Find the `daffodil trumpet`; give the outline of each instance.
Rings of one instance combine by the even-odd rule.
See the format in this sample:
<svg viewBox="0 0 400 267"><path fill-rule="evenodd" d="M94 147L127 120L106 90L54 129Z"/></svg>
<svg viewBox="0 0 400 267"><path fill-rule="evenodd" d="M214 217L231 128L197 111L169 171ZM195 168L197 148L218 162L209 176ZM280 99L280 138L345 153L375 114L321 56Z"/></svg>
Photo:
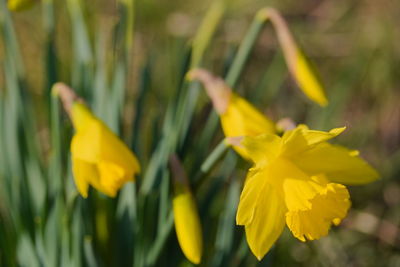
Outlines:
<svg viewBox="0 0 400 267"><path fill-rule="evenodd" d="M192 69L187 76L189 80L199 80L203 84L207 94L211 100L216 111L220 118L222 128L226 137L245 136L255 136L264 133L275 133L276 127L273 121L271 120L249 102L232 91L222 78L214 76L209 72L203 69ZM235 147L235 149L243 158L249 158L245 150L239 147Z"/></svg>
<svg viewBox="0 0 400 267"><path fill-rule="evenodd" d="M170 167L172 174L174 188L173 205L175 228L178 240L183 253L189 261L195 264L199 264L201 261L203 245L202 232L200 220L197 209L196 203L189 186L185 171L176 155L170 156Z"/></svg>
<svg viewBox="0 0 400 267"><path fill-rule="evenodd" d="M56 83L53 87L52 94L60 97L62 101L64 108L71 119L75 129L75 133L71 142L71 155L74 180L78 191L85 199L88 195L89 184L109 197L115 197L118 191L126 182L133 181L136 174L140 173L140 166L136 157L122 141L99 119L95 116L73 90L63 83Z"/></svg>
<svg viewBox="0 0 400 267"><path fill-rule="evenodd" d="M297 44L286 22L280 13L276 9L267 7L260 10L257 15L257 18L262 21L270 20L276 32L279 43L282 49L287 64L290 71L300 88L308 98L319 104L321 106L325 106L328 104L328 100L326 96L325 91L319 78L311 63L307 59L302 51Z"/></svg>
<svg viewBox="0 0 400 267"><path fill-rule="evenodd" d="M261 260L278 238L286 224L294 236L301 241L318 239L328 234L331 225L338 225L345 217L351 205L349 192L343 184L358 185L374 182L379 177L378 173L359 156L358 151L350 150L342 146L329 144L327 141L337 136L345 130L345 128L337 128L327 132L311 130L304 125L299 125L294 129L285 132L282 137L268 133L257 136L232 137L227 139L230 144L244 149L250 157L254 164L248 173L240 199L236 219L237 224L245 227L247 241L251 250L256 257Z"/></svg>

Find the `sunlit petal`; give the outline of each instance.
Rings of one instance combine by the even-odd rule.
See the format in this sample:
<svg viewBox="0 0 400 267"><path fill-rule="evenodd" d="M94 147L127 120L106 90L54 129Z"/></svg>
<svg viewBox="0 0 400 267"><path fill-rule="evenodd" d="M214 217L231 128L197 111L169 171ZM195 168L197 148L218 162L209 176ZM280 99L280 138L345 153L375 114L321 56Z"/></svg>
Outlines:
<svg viewBox="0 0 400 267"><path fill-rule="evenodd" d="M273 186L266 182L260 190L261 192L258 196L256 205L253 212L254 212L253 218L250 223L245 224L246 237L250 248L254 255L260 260L262 259L276 241L282 232L285 224L284 214L287 211L281 196Z"/></svg>
<svg viewBox="0 0 400 267"><path fill-rule="evenodd" d="M72 163L73 173L75 184L79 193L85 198L88 196L89 181L94 179L98 180L99 179L99 175L97 169L95 165L81 160L73 157L72 159Z"/></svg>
<svg viewBox="0 0 400 267"><path fill-rule="evenodd" d="M380 177L374 168L373 168L353 151L341 146L324 143L316 146L312 149L304 152L298 157L294 158L293 162L309 175L314 175L323 174L331 181L346 184L364 184L372 182L378 179Z"/></svg>
<svg viewBox="0 0 400 267"><path fill-rule="evenodd" d="M283 148L282 154L288 156L292 156L296 154L306 150L317 144L327 141L337 136L342 133L345 129L345 127L331 129L329 132L311 130L310 131L306 125L300 125L292 130L286 131L282 138L284 143Z"/></svg>
<svg viewBox="0 0 400 267"><path fill-rule="evenodd" d="M270 162L277 157L281 150L282 144L282 140L279 136L272 134L264 134L249 138L245 136L241 142L249 158L258 164L263 163Z"/></svg>

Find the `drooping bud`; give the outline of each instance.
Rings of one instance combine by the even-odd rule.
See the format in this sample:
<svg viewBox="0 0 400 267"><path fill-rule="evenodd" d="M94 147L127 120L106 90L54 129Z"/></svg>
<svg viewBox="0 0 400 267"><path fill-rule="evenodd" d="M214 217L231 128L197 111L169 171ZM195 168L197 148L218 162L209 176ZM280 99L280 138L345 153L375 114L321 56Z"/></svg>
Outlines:
<svg viewBox="0 0 400 267"><path fill-rule="evenodd" d="M181 249L188 260L195 264L199 264L201 262L203 241L202 238L202 232L200 220L194 198L190 190L185 172L178 158L175 155L170 157L170 164L173 180L174 188L173 207L175 226L177 236Z"/></svg>
<svg viewBox="0 0 400 267"><path fill-rule="evenodd" d="M300 88L308 98L322 106L326 106L328 102L324 89L316 72L296 42L286 22L280 13L275 8L265 8L260 10L257 15L259 19L263 21L270 20L277 34L278 40L283 52L287 64L290 71Z"/></svg>
<svg viewBox="0 0 400 267"><path fill-rule="evenodd" d="M205 88L207 93L211 100L216 111L220 116L222 128L226 137L247 136L254 136L265 133L275 133L276 129L274 122L267 117L249 102L233 92L224 81L223 79L214 76L206 70L200 69L193 69L188 73L188 78L194 80L198 80L202 82ZM235 150L244 158L248 158L248 156L244 150L239 147L234 146Z"/></svg>
<svg viewBox="0 0 400 267"><path fill-rule="evenodd" d="M140 172L140 166L136 157L122 141L101 120L96 117L71 88L62 83L56 83L52 89L52 94L60 97L66 111L70 117L76 131L71 141L71 152L73 172L75 183L78 191L85 199L88 195L89 184L101 192L111 197L115 197L119 189L128 181L134 181L134 176Z"/></svg>

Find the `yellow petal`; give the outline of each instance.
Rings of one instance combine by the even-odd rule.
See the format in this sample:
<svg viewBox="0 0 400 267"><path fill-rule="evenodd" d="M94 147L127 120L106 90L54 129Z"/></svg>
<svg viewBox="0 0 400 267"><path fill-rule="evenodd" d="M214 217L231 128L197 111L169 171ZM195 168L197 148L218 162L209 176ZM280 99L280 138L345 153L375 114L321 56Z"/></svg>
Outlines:
<svg viewBox="0 0 400 267"><path fill-rule="evenodd" d="M88 108L82 103L76 101L72 104L71 111L70 115L75 129L78 132L83 130L87 127L91 126L91 124L96 118Z"/></svg>
<svg viewBox="0 0 400 267"><path fill-rule="evenodd" d="M106 126L104 125L101 131L101 140L100 151L101 159L108 162L111 162L123 168L127 175L131 175L135 174L140 173L140 166L138 160L129 148Z"/></svg>
<svg viewBox="0 0 400 267"><path fill-rule="evenodd" d="M349 193L344 185L332 183L325 184L318 179L311 179L309 180L292 180L284 184L284 189L286 198L292 198L289 202L296 203L292 200L297 198L297 201L302 203L307 202L306 206L300 207L297 205L288 205L288 211L286 215L286 222L289 228L295 237L302 241L319 239L321 237L327 235L332 224L337 224L345 217L350 206ZM311 198L309 197L315 195Z"/></svg>
<svg viewBox="0 0 400 267"><path fill-rule="evenodd" d="M254 208L252 212L252 219L247 218L242 221L241 215L236 216L239 222L245 222L246 239L253 254L260 260L262 259L276 241L282 232L285 224L284 216L286 209L281 197L275 188L270 183L264 183L262 187L252 188L252 190L259 190ZM248 206L248 204L242 204L242 208ZM247 182L246 186L251 184ZM241 202L246 199L242 198Z"/></svg>
<svg viewBox="0 0 400 267"><path fill-rule="evenodd" d="M74 157L87 162L96 163L100 161L101 155L100 156L101 150L100 148L101 140L102 125L98 121L93 119L87 123L85 130L77 131L75 135L72 137L71 144L71 152Z"/></svg>
<svg viewBox="0 0 400 267"><path fill-rule="evenodd" d="M117 191L121 188L123 184L129 181L133 181L133 176L128 176L125 172L123 168L118 165L111 162L101 161L97 166L100 176L100 187L96 188L98 190L107 195L111 197L116 197Z"/></svg>
<svg viewBox="0 0 400 267"><path fill-rule="evenodd" d="M262 167L264 168L251 168L247 178L240 199L236 219L237 225L244 225L245 227L247 241L251 250L260 261L269 250L280 235L283 229L285 222L284 215L287 210L284 201L281 188L281 181L279 175L274 168Z"/></svg>
<svg viewBox="0 0 400 267"><path fill-rule="evenodd" d="M195 264L199 264L201 260L202 254L202 233L200 221L198 214L196 205L194 200L190 192L187 188L181 188L173 198L173 207L175 226L176 231L179 243L182 250L184 254L188 260Z"/></svg>
<svg viewBox="0 0 400 267"><path fill-rule="evenodd" d="M277 157L281 150L282 144L282 140L279 136L272 134L262 134L257 136L251 137L253 136L245 136L241 142L243 146L248 157L252 160L257 164L264 164L270 162Z"/></svg>
<svg viewBox="0 0 400 267"><path fill-rule="evenodd" d="M222 127L226 137L247 136L254 136L265 133L275 133L275 127L274 123L252 105L244 99L237 95L232 92L228 106L225 112L220 115ZM248 158L246 151L242 148L234 146L234 148L243 158Z"/></svg>
<svg viewBox="0 0 400 267"><path fill-rule="evenodd" d="M222 127L224 131L226 137L245 136L253 136L258 135L264 133L275 133L275 126L273 122L252 105L244 99L236 94L232 93L226 112L223 114L221 114L221 119Z"/></svg>
<svg viewBox="0 0 400 267"><path fill-rule="evenodd" d="M273 168L275 168L277 173L280 172L280 177L277 177L282 180L282 187L284 192L285 204L289 210L303 209L307 209L311 208L311 204L309 200L315 197L316 194L327 184L327 180L320 178L318 180L314 180L294 164L290 161L282 158L274 162Z"/></svg>
<svg viewBox="0 0 400 267"><path fill-rule="evenodd" d="M324 89L319 79L317 74L302 52L298 48L296 51L296 58L294 68L294 74L299 86L302 90L306 96L317 103L321 106L326 106L328 103L325 93Z"/></svg>
<svg viewBox="0 0 400 267"><path fill-rule="evenodd" d="M88 194L89 181L93 179L98 179L98 173L97 169L95 165L81 160L73 157L72 159L72 163L73 173L75 184L79 193L85 198L87 198Z"/></svg>
<svg viewBox="0 0 400 267"><path fill-rule="evenodd" d="M260 180L260 176L266 176L267 174L260 172L260 170L253 168L249 170L245 183L244 187L241 194L236 216L236 221L237 225L243 225L250 224L253 220L254 216L254 212L257 205L260 193L262 192L261 189L266 181L261 178Z"/></svg>
<svg viewBox="0 0 400 267"><path fill-rule="evenodd" d="M337 128L332 129L328 132L323 131L309 130L306 125L300 125L292 130L285 132L282 138L284 143L283 148L282 154L287 156L291 156L309 149L313 146L333 138L337 136L342 133L345 129L345 127Z"/></svg>
<svg viewBox="0 0 400 267"><path fill-rule="evenodd" d="M373 167L372 167L355 153L354 150L350 150L344 147L327 143L321 143L313 148L302 153L297 157L292 159L294 163L298 166L305 172L310 175L324 174L329 180L334 182L353 185L369 183L378 179L379 175Z"/></svg>

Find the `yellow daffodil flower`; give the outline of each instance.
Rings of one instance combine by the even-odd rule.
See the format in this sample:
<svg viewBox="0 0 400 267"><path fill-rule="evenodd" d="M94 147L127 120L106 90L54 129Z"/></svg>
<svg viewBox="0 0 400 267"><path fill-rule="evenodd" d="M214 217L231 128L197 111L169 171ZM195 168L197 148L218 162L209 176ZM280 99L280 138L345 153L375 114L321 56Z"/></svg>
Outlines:
<svg viewBox="0 0 400 267"><path fill-rule="evenodd" d="M22 11L28 9L34 5L34 4L40 2L36 0L9 0L7 4L8 8L12 11Z"/></svg>
<svg viewBox="0 0 400 267"><path fill-rule="evenodd" d="M270 20L277 34L278 40L283 52L287 64L290 71L300 88L308 98L319 104L321 106L326 106L328 102L324 89L318 75L297 44L286 22L280 13L275 8L264 8L258 12L257 16L259 20L263 21Z"/></svg>
<svg viewBox="0 0 400 267"><path fill-rule="evenodd" d="M217 113L219 114L222 128L226 137L247 136L255 136L264 133L274 133L276 130L275 124L255 107L246 100L233 92L225 83L221 78L213 76L212 74L205 70L201 69L194 69L188 73L189 79L201 81L203 83L207 93L210 98ZM245 150L240 147L234 147L237 152L243 157L247 159L249 158Z"/></svg>
<svg viewBox="0 0 400 267"><path fill-rule="evenodd" d="M71 118L76 132L71 141L71 152L74 178L76 186L80 194L85 198L88 196L88 192L89 184L101 192L111 197L115 197L117 192L123 184L129 181L134 181L134 175L140 172L140 166L135 156L121 140L100 120L79 100L71 89L65 85L59 83L54 85L53 92L59 95L63 101L64 106Z"/></svg>
<svg viewBox="0 0 400 267"><path fill-rule="evenodd" d="M189 188L185 172L179 161L176 157L171 157L170 163L173 174L174 182L173 212L174 214L175 228L179 244L184 254L188 260L195 264L199 264L201 262L203 241L202 240L202 233L200 221L195 201Z"/></svg>
<svg viewBox="0 0 400 267"><path fill-rule="evenodd" d="M237 224L245 226L247 240L251 250L260 261L280 235L284 227L285 223L295 237L302 241L318 239L323 236L327 235L332 224L337 225L346 215L351 204L348 190L343 184L351 184L355 185L368 183L377 179L378 175L376 171L358 156L357 151L353 151L341 146L330 144L326 141L339 135L345 128L337 128L327 132L310 130L303 124L286 132L281 136L270 134L265 134L254 137L247 137L232 139L230 143L243 147L254 162L254 166L249 170L240 199L237 214Z"/></svg>

